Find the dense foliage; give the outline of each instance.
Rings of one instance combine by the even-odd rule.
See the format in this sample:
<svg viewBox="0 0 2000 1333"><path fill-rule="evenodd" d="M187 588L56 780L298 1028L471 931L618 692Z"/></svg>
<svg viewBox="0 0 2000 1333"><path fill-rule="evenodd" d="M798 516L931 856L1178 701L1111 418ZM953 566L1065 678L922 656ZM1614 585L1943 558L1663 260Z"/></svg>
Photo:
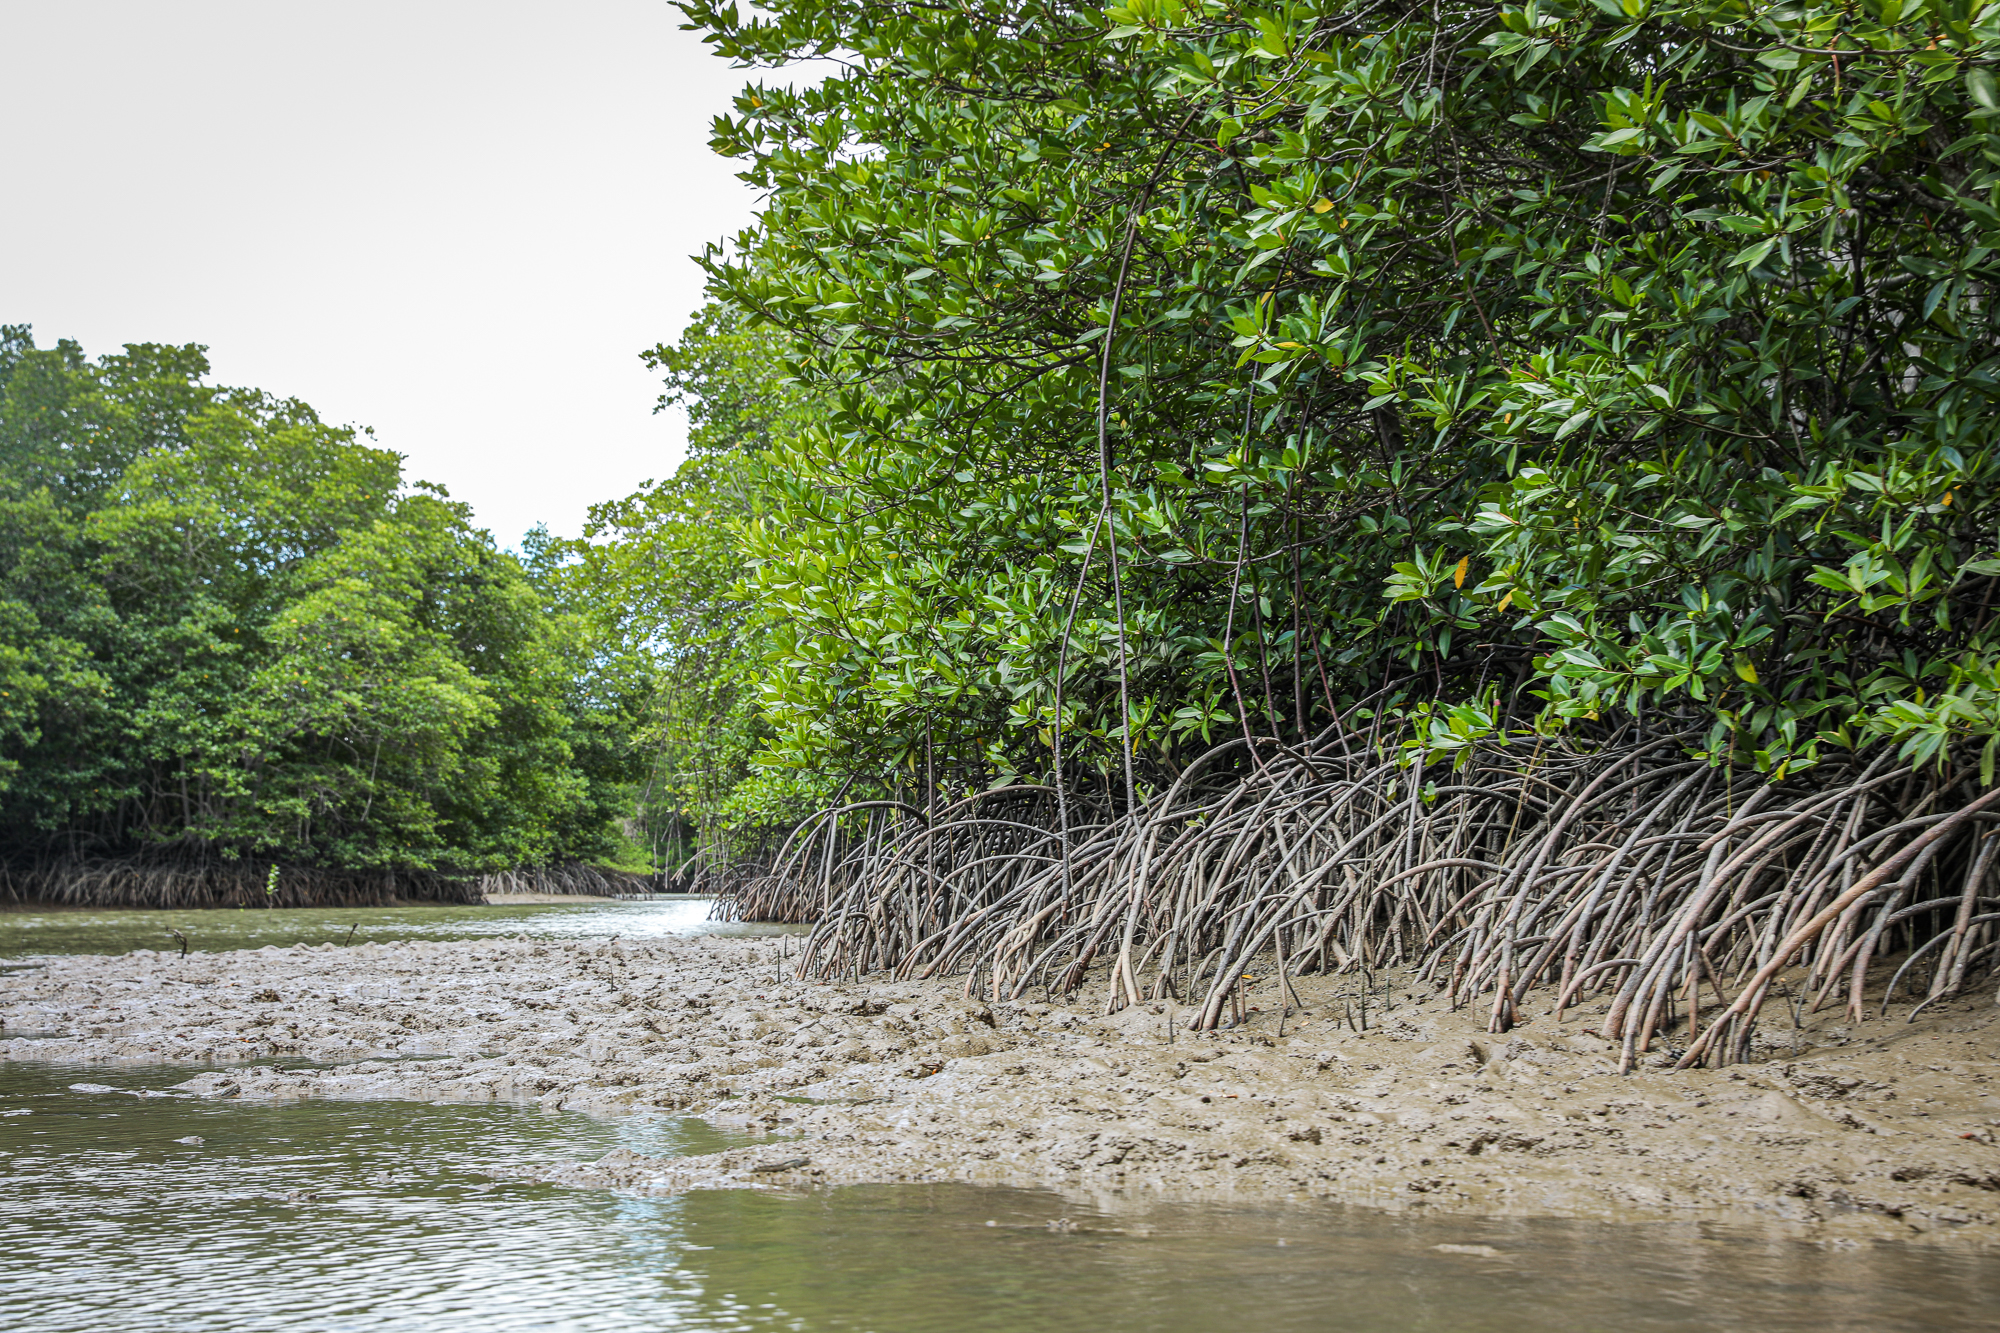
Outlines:
<svg viewBox="0 0 2000 1333"><path fill-rule="evenodd" d="M1622 0L1409 6L1370 0L1139 0L1106 10L1048 0L982 0L946 7L868 0L776 0L758 10L684 0L719 52L761 66L825 56L844 71L811 88L751 87L716 136L771 198L759 225L707 261L718 294L787 337L787 369L827 406L759 453L762 518L745 528L750 588L768 613L768 761L810 772L889 774L931 763L974 786L1067 762L1154 785L1219 735L1390 731L1435 754L1524 726L1667 729L1698 752L1779 773L1885 736L1921 762L1987 739L2000 729L1992 608L1999 487L1992 290L2000 238L2000 7L1961 0Z"/></svg>
<svg viewBox="0 0 2000 1333"><path fill-rule="evenodd" d="M24 328L8 328L0 353L0 848L8 860L170 849L352 869L485 870L612 854L631 759L618 699L592 671L597 649L581 617L551 612L530 576L436 487L404 484L398 457L321 421L304 403L210 385L200 348L135 345L91 362L72 342L38 350Z"/></svg>

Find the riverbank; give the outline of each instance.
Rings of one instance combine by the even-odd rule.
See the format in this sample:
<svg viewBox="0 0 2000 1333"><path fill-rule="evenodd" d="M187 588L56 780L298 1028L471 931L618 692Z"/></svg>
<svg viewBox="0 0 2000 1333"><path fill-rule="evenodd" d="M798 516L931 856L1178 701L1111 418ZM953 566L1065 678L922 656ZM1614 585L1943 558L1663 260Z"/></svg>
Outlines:
<svg viewBox="0 0 2000 1333"><path fill-rule="evenodd" d="M1394 1208L1631 1220L1672 1216L1758 1224L1829 1242L1899 1237L2000 1244L2000 1014L1989 991L1850 1030L1832 1011L1808 1018L1759 1064L1670 1075L1659 1058L1624 1077L1585 1009L1560 1026L1542 1015L1501 1039L1485 1035L1480 1019L1378 973L1362 1033L1353 978L1305 978L1281 1033L1268 982L1242 1028L1205 1036L1177 1030L1165 1005L1102 1016L1102 995L1089 990L1065 1003L990 1004L963 997L963 982L801 984L780 975L791 940L694 937L638 941L477 940L60 958L11 974L0 1008L0 1058L229 1065L178 1087L179 1092L220 1097L385 1097L457 1102L521 1099L604 1113L667 1111L772 1134L767 1146L692 1158L611 1157L512 1170L515 1177L654 1192L709 1187L948 1180L1178 1199L1324 1198Z"/></svg>
<svg viewBox="0 0 2000 1333"><path fill-rule="evenodd" d="M609 895L563 894L535 892L490 892L485 895L485 904L490 906L553 905L576 903L604 903L614 901Z"/></svg>

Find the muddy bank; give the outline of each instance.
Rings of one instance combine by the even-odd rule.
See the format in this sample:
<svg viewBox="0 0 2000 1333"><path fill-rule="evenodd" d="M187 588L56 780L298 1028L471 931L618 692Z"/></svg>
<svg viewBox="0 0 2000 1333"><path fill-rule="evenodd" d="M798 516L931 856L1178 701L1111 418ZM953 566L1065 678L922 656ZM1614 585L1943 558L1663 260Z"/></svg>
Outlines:
<svg viewBox="0 0 2000 1333"><path fill-rule="evenodd" d="M630 1189L947 1180L1184 1198L1327 1198L1386 1207L1620 1218L1675 1216L1767 1223L1822 1240L1920 1237L1986 1246L2000 1242L2000 1015L1989 992L1851 1030L1830 1011L1768 1039L1763 1063L1670 1075L1667 1054L1625 1077L1584 1009L1559 1026L1540 1015L1504 1038L1487 1037L1478 1018L1378 974L1362 1033L1354 978L1306 978L1281 1033L1268 982L1244 1026L1211 1036L1178 1031L1166 1005L1101 1016L1101 997L1088 992L1067 1003L990 1004L962 996L962 983L799 984L781 978L782 941L700 937L641 942L491 940L277 948L223 954L61 958L9 975L0 1002L0 1056L13 1059L230 1063L179 1088L185 1096L388 1097L446 1101L521 1099L601 1112L666 1111L772 1132L768 1147L673 1161L624 1156L535 1168L533 1179Z"/></svg>
<svg viewBox="0 0 2000 1333"><path fill-rule="evenodd" d="M496 892L487 892L484 899L486 904L496 906L601 903L616 901L608 895L548 893L542 892Z"/></svg>

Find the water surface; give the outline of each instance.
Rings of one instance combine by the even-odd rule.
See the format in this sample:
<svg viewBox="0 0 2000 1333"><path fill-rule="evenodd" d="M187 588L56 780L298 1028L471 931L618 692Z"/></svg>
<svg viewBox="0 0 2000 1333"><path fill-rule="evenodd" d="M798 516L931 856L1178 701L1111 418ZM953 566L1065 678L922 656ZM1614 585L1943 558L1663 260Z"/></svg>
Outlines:
<svg viewBox="0 0 2000 1333"><path fill-rule="evenodd" d="M528 1106L321 1102L250 1104L126 1096L116 1089L165 1088L189 1070L0 1064L0 1328L40 1333L543 1330L778 1330L871 1333L1138 1331L1145 1333L1484 1333L1501 1330L1746 1330L1811 1333L1985 1330L2000 1323L2000 1261L1902 1245L1836 1250L1705 1228L1410 1218L1331 1206L1094 1208L1052 1194L955 1186L849 1188L798 1193L702 1192L661 1200L491 1181L478 1168L504 1159L593 1158L617 1146L657 1155L714 1151L733 1141L702 1124L669 1119L603 1120Z"/></svg>
<svg viewBox="0 0 2000 1333"><path fill-rule="evenodd" d="M179 949L171 930L180 930L192 951L217 951L298 944L364 943L414 939L454 939L510 935L555 939L621 937L634 940L693 934L758 935L796 933L803 928L707 920L713 899L498 906L415 906L384 908L314 908L171 910L130 909L0 910L0 959L49 954L121 954L137 949Z"/></svg>

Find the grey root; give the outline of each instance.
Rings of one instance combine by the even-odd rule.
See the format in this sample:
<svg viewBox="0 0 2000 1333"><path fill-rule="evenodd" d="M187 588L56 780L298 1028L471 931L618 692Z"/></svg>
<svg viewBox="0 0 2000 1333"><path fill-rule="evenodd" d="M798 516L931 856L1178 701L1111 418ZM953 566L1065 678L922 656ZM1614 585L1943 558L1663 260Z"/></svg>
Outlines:
<svg viewBox="0 0 2000 1333"><path fill-rule="evenodd" d="M1777 779L1688 760L1685 736L1632 740L1599 747L1534 736L1482 747L1464 768L1387 759L1353 736L1301 748L1233 740L1196 762L1167 790L1122 816L1072 824L1052 788L1018 785L974 795L934 815L886 800L824 811L790 838L771 874L730 893L722 912L743 919L815 923L799 966L809 977L965 975L965 992L996 1000L1072 993L1095 966L1109 968L1108 1009L1171 1000L1188 1006L1188 1028L1210 1032L1229 1020L1245 974L1358 974L1404 966L1457 1007L1476 1006L1492 1034L1510 1031L1535 995L1556 1018L1581 1003L1609 1002L1597 1026L1626 1069L1667 1042L1681 1065L1745 1060L1760 1029L1836 1002L1857 1022L1869 1004L1914 1008L1959 993L1993 965L2000 902L1992 888L2000 798L1965 770L1914 772L1885 748ZM1900 955L1905 964L1885 981L1877 964Z"/></svg>

